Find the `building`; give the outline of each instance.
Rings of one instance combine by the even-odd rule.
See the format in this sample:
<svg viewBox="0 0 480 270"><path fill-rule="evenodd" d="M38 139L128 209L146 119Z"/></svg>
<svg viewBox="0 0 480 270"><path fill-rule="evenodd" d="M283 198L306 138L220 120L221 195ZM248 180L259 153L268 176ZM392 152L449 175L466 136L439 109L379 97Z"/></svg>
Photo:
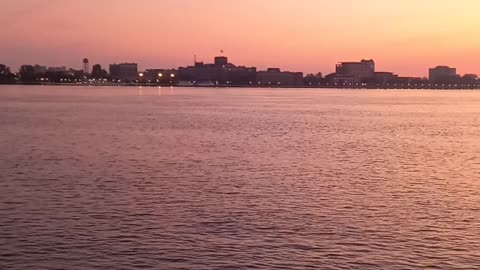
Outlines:
<svg viewBox="0 0 480 270"><path fill-rule="evenodd" d="M66 67L64 66L60 66L62 67L48 67L46 71L48 73L61 73L66 74L68 71Z"/></svg>
<svg viewBox="0 0 480 270"><path fill-rule="evenodd" d="M326 78L329 83L337 85L356 85L361 83L368 82L374 80L375 76L375 62L372 60L364 60L364 59L359 62L342 62L336 65L336 72L328 75Z"/></svg>
<svg viewBox="0 0 480 270"><path fill-rule="evenodd" d="M251 67L237 66L228 62L228 58L223 56L219 56L214 58L214 63L206 64L202 62L195 62L194 66L180 67L178 71L178 80L183 83L190 83L194 85L202 84L221 85L249 85L254 84L256 77L256 67Z"/></svg>
<svg viewBox="0 0 480 270"><path fill-rule="evenodd" d="M349 76L360 79L372 78L374 76L375 70L375 62L372 60L362 60L359 62L343 62L336 65L336 74L342 76Z"/></svg>
<svg viewBox="0 0 480 270"><path fill-rule="evenodd" d="M478 75L474 74L465 74L462 78L462 79L472 81L477 81L479 79Z"/></svg>
<svg viewBox="0 0 480 270"><path fill-rule="evenodd" d="M122 63L120 64L111 64L109 68L110 76L114 79L119 80L130 81L134 81L138 80L138 65L135 63Z"/></svg>
<svg viewBox="0 0 480 270"><path fill-rule="evenodd" d="M142 72L143 75L141 79L144 82L148 83L169 84L174 84L177 80L178 75L178 71L174 69L147 69L143 74Z"/></svg>
<svg viewBox="0 0 480 270"><path fill-rule="evenodd" d="M226 67L224 66L228 65L228 58L224 56L218 56L214 58L214 62L216 66L221 66Z"/></svg>
<svg viewBox="0 0 480 270"><path fill-rule="evenodd" d="M398 79L398 75L395 74L391 72L375 72L374 75L372 82L375 83L380 84L384 84L396 81Z"/></svg>
<svg viewBox="0 0 480 270"><path fill-rule="evenodd" d="M194 84L199 83L210 83L214 84L215 82L219 80L219 68L213 64L205 64L202 62L194 62L194 66L180 67L178 71L179 79L181 81L186 81L190 82Z"/></svg>
<svg viewBox="0 0 480 270"><path fill-rule="evenodd" d="M447 82L451 81L456 78L457 74L456 73L456 68L451 68L447 66L438 66L429 70L429 80L432 82Z"/></svg>
<svg viewBox="0 0 480 270"><path fill-rule="evenodd" d="M37 64L33 66L33 73L36 75L41 74L45 74L47 71L47 67L45 66L41 66Z"/></svg>
<svg viewBox="0 0 480 270"><path fill-rule="evenodd" d="M282 71L278 68L269 68L265 71L261 71L257 72L257 76L256 78L257 84L265 86L298 86L303 85L303 72L290 72Z"/></svg>
<svg viewBox="0 0 480 270"><path fill-rule="evenodd" d="M234 66L227 66L223 71L223 81L231 85L252 85L255 83L256 77L257 72L256 67Z"/></svg>
<svg viewBox="0 0 480 270"><path fill-rule="evenodd" d="M332 73L325 76L325 79L328 84L344 86L349 85L361 84L360 83L362 80L359 78L349 75L345 75L334 73Z"/></svg>

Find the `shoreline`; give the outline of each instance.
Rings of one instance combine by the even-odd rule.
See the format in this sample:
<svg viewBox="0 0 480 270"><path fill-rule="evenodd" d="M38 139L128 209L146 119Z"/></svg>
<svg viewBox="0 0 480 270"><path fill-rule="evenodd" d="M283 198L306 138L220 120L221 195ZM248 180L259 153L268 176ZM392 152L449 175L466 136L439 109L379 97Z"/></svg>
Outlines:
<svg viewBox="0 0 480 270"><path fill-rule="evenodd" d="M184 88L238 88L253 89L257 88L278 89L326 89L349 90L480 90L480 85L471 85L465 86L463 85L455 86L422 87L417 85L404 86L406 85L384 85L380 86L376 85L375 86L363 85L344 85L340 86L324 85L277 85L275 86L269 85L196 85L160 84L144 83L100 83L102 84L94 83L0 83L0 86L7 85L39 86L70 86L115 87L161 87Z"/></svg>

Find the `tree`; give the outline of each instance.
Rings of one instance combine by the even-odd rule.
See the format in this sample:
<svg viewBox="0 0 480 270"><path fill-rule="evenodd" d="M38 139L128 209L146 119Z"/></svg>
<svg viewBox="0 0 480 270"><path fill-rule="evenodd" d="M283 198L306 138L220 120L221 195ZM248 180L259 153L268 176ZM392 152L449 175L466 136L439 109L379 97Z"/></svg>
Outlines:
<svg viewBox="0 0 480 270"><path fill-rule="evenodd" d="M24 82L31 82L35 81L35 76L34 67L30 65L22 65L20 69L19 76L20 74L20 80Z"/></svg>
<svg viewBox="0 0 480 270"><path fill-rule="evenodd" d="M11 73L10 70L10 68L5 65L1 64L0 65L0 76L3 76Z"/></svg>
<svg viewBox="0 0 480 270"><path fill-rule="evenodd" d="M303 81L305 85L319 85L323 82L322 73L317 73L316 75L312 74L308 74L304 77Z"/></svg>
<svg viewBox="0 0 480 270"><path fill-rule="evenodd" d="M92 67L92 72L91 74L92 78L97 79L104 79L108 77L108 74L106 70L102 69L101 65L99 64L97 64Z"/></svg>
<svg viewBox="0 0 480 270"><path fill-rule="evenodd" d="M97 79L101 78L102 72L102 68L100 64L94 64L92 68L91 77Z"/></svg>
<svg viewBox="0 0 480 270"><path fill-rule="evenodd" d="M15 78L15 76L12 72L11 74L10 68L5 65L1 64L0 65L0 83L4 83L13 82Z"/></svg>

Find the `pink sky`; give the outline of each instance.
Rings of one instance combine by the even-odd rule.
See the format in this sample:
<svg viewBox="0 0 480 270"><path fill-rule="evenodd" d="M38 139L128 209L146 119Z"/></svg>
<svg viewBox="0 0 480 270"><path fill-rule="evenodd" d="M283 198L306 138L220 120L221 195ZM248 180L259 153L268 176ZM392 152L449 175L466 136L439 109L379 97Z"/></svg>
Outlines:
<svg viewBox="0 0 480 270"><path fill-rule="evenodd" d="M480 0L344 0L340 1L306 0L122 0L17 0L3 2L0 12L0 32L2 39L0 46L0 62L16 68L25 63L80 68L82 58L88 57L91 63L99 63L106 67L109 63L131 61L140 63L140 68L168 68L191 65L195 53L199 60L209 61L223 49L233 63L240 65L256 66L260 69L271 67L279 67L285 70L330 73L337 62L374 58L380 71L393 71L405 76L426 76L429 67L440 65L449 65L457 67L459 73L480 73L480 20L478 16Z"/></svg>

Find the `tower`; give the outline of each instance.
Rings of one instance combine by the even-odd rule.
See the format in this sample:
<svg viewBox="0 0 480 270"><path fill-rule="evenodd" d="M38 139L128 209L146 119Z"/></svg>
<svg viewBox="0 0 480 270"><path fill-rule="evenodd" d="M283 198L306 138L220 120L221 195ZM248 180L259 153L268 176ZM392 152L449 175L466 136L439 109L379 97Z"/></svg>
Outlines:
<svg viewBox="0 0 480 270"><path fill-rule="evenodd" d="M89 72L89 60L86 58L84 58L83 61L83 70L84 74L88 74Z"/></svg>
<svg viewBox="0 0 480 270"><path fill-rule="evenodd" d="M220 66L224 66L228 64L228 58L224 56L218 56L214 58L214 61L215 65Z"/></svg>

